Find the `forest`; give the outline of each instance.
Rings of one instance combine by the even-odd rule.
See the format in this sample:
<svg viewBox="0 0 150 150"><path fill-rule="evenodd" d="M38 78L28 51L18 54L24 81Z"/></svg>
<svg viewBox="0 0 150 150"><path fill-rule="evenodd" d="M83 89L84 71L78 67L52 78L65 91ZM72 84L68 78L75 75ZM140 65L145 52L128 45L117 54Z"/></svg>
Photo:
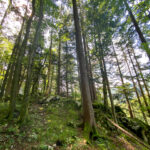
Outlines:
<svg viewBox="0 0 150 150"><path fill-rule="evenodd" d="M0 0L0 150L150 150L150 0Z"/></svg>

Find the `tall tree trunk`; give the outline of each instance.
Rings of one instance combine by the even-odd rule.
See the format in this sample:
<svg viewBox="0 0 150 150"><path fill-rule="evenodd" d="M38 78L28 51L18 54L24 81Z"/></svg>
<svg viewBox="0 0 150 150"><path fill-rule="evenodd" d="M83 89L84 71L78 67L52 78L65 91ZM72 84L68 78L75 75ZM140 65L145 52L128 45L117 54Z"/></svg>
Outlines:
<svg viewBox="0 0 150 150"><path fill-rule="evenodd" d="M24 53L26 48L29 35L32 21L33 17L35 13L35 0L32 0L32 13L27 23L25 37L24 35L24 39L20 48L19 47L19 52L18 57L15 64L16 64L15 67L15 69L12 83L11 94L11 99L9 107L9 115L8 113L9 120L12 120L14 111L15 110L15 106L17 94L17 90L19 85L19 75L21 71L21 67L23 56L24 58Z"/></svg>
<svg viewBox="0 0 150 150"><path fill-rule="evenodd" d="M136 61L137 66L140 73L141 78L143 82L145 88L148 96L150 101L150 95L149 90L143 75L140 65L137 59L134 51L132 47L132 52L134 56L134 58Z"/></svg>
<svg viewBox="0 0 150 150"><path fill-rule="evenodd" d="M89 56L87 49L88 48L86 43L86 39L85 36L84 31L82 31L83 33L82 32L83 42L84 49L86 64L88 74L89 84L90 88L89 86L90 89L91 99L93 103L96 99L96 90L94 89L95 87L94 88L93 77L92 72L91 68L92 70L91 65L89 59L90 59Z"/></svg>
<svg viewBox="0 0 150 150"><path fill-rule="evenodd" d="M19 49L19 45L21 41L21 38L24 26L25 21L25 17L24 17L20 31L18 36L15 42L12 52L10 60L8 66L3 82L1 89L0 98L1 99L3 97L4 93L5 90L5 94L6 96L10 95L10 91L12 79L14 69L13 69L15 66L15 59L16 57L18 52L16 51ZM26 17L26 12L25 15ZM9 94L8 92L9 89Z"/></svg>
<svg viewBox="0 0 150 150"><path fill-rule="evenodd" d="M103 64L101 59L99 59L100 68L102 77L103 89L103 93L104 105L105 109L108 109L108 105L107 92L107 83L106 78L104 72Z"/></svg>
<svg viewBox="0 0 150 150"><path fill-rule="evenodd" d="M84 11L81 7L82 3L83 2L79 1L80 12L81 20L81 29L83 41L83 45L85 56L87 70L89 81L89 85L91 97L92 102L93 102L97 99L96 92L95 84L93 80L92 68L91 66L90 57L88 49L88 44L86 40L86 35L84 27L84 21L85 23L84 18Z"/></svg>
<svg viewBox="0 0 150 150"><path fill-rule="evenodd" d="M32 93L31 91L32 95L35 95L37 92L38 87L38 83L39 75L34 73L33 78Z"/></svg>
<svg viewBox="0 0 150 150"><path fill-rule="evenodd" d="M54 76L54 72L55 68L53 64L52 66L51 77L50 86L50 90L49 92L51 95L52 89L53 80Z"/></svg>
<svg viewBox="0 0 150 150"><path fill-rule="evenodd" d="M115 122L117 123L116 113L115 112L115 108L112 95L109 82L106 68L105 60L103 55L102 54L102 58L101 58L103 63L104 73L105 79L106 77L106 82L108 91L111 104L112 114L114 121Z"/></svg>
<svg viewBox="0 0 150 150"><path fill-rule="evenodd" d="M105 61L104 57L104 53L100 38L100 34L98 34L99 48L98 55L99 53L99 59L101 71L103 78L103 83L104 81L103 86L103 93L105 97L103 98L105 98L104 103L104 105L107 105L105 106L107 110L108 106L108 105L107 96L106 98L107 94L107 90L108 88L108 92L110 100L112 112L112 116L115 123L116 122L117 124L117 120L116 116L114 103L111 91L108 77L107 72Z"/></svg>
<svg viewBox="0 0 150 150"><path fill-rule="evenodd" d="M127 50L128 54L133 67L134 71L135 72L137 81L142 95L146 108L149 115L150 117L150 111L148 103L145 95L142 87L140 81L138 77L138 74L133 61L131 57L131 55L128 49Z"/></svg>
<svg viewBox="0 0 150 150"><path fill-rule="evenodd" d="M122 85L124 89L123 90L126 100L128 107L129 113L131 118L133 118L133 114L130 102L128 96L127 91L126 93L125 85L123 77L119 63L119 61L117 55L115 51L115 49L112 43L114 53L115 55L116 60L118 68L119 74L121 79Z"/></svg>
<svg viewBox="0 0 150 150"><path fill-rule="evenodd" d="M133 14L132 11L127 2L127 0L123 0L127 10L128 10L131 20L132 21L137 32L142 43L144 48L146 51L149 58L150 60L150 49L146 40L144 37L144 36L139 26L137 21L136 20L136 19Z"/></svg>
<svg viewBox="0 0 150 150"><path fill-rule="evenodd" d="M36 96L36 95L38 92L39 86L39 82L41 74L42 68L45 64L47 59L47 55L46 54L43 62L43 63L42 65L42 61L38 59L39 61L37 66L39 66L35 68L32 70L36 70L33 74L33 83L32 90L31 94Z"/></svg>
<svg viewBox="0 0 150 150"><path fill-rule="evenodd" d="M58 59L57 72L57 92L56 90L57 95L60 95L60 82L61 78L60 80L61 76L60 74L61 68L61 35L59 35L59 42L58 55Z"/></svg>
<svg viewBox="0 0 150 150"><path fill-rule="evenodd" d="M7 16L9 12L12 5L12 0L9 0L9 3L7 8L1 21L1 24L0 25L3 26L3 24L5 20L5 19Z"/></svg>
<svg viewBox="0 0 150 150"><path fill-rule="evenodd" d="M91 87L93 95L93 100L91 101L95 101L97 98L96 91L95 82L93 80L93 75L92 68L91 59L89 55L89 51L88 50L89 63L89 67L90 77L91 81L90 79L91 85L92 89Z"/></svg>
<svg viewBox="0 0 150 150"><path fill-rule="evenodd" d="M28 111L29 99L31 85L32 75L32 70L34 62L34 58L37 47L38 49L38 44L39 40L40 32L41 27L43 18L43 0L40 0L39 13L39 18L36 29L36 32L34 36L33 44L30 50L28 58L28 65L27 74L25 86L24 93L24 95L22 107L19 120L20 123L23 123L26 119Z"/></svg>
<svg viewBox="0 0 150 150"><path fill-rule="evenodd" d="M146 116L143 110L143 107L141 101L140 96L136 87L136 85L134 81L134 78L133 78L131 70L128 62L127 57L123 49L122 49L125 61L127 65L129 72L133 85L137 98L138 102L140 106L141 112L146 123L148 123L147 120Z"/></svg>
<svg viewBox="0 0 150 150"><path fill-rule="evenodd" d="M83 47L82 42L81 29L79 21L78 10L76 0L72 0L73 6L73 12L74 20L76 35L76 48L77 54L79 65L80 72L81 84L81 90L83 102L83 117L84 129L87 135L87 138L89 138L89 134L93 132L91 131L95 131L96 127L95 116L94 118L94 113L92 105L90 91L88 79L88 75L86 66L86 62L85 60Z"/></svg>
<svg viewBox="0 0 150 150"><path fill-rule="evenodd" d="M4 94L5 89L8 77L11 66L11 64L9 63L6 73L4 77L3 83L2 83L0 95L0 99L2 99Z"/></svg>
<svg viewBox="0 0 150 150"><path fill-rule="evenodd" d="M104 72L104 68L101 56L102 54L101 55L100 45L99 45L99 49L98 51L96 40L95 34L94 33L94 38L95 42L94 40L96 52L98 53L98 57L97 57L99 61L102 78L103 88L103 93L104 103L105 109L108 109L108 105L107 92L107 80ZM98 35L99 44L100 44L100 35Z"/></svg>
<svg viewBox="0 0 150 150"><path fill-rule="evenodd" d="M66 41L66 62L65 66L66 64L65 68L66 70L65 74L66 86L66 91L67 99L69 94L68 80L68 45Z"/></svg>
<svg viewBox="0 0 150 150"><path fill-rule="evenodd" d="M48 95L50 90L50 76L51 68L52 54L52 43L53 39L52 38L52 34L53 34L51 30L51 39L49 51L49 63L48 70L47 79L48 79L46 91L46 95Z"/></svg>

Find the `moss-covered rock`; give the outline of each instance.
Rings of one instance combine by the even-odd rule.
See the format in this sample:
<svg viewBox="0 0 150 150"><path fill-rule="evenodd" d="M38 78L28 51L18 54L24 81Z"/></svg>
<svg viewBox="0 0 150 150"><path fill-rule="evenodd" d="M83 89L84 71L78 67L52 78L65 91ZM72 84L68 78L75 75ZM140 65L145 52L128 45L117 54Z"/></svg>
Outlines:
<svg viewBox="0 0 150 150"><path fill-rule="evenodd" d="M140 120L136 118L128 118L124 112L121 108L120 106L115 106L115 109L116 115L119 125L126 129L130 131L137 136L146 142L150 144L150 126L146 124ZM112 132L112 131L116 131L116 128L109 122L108 122L107 118L108 118L112 119L112 116L111 109L109 108L106 110L104 106L105 105L98 103L100 104L93 104L94 112L95 110L95 116L98 123L106 129Z"/></svg>

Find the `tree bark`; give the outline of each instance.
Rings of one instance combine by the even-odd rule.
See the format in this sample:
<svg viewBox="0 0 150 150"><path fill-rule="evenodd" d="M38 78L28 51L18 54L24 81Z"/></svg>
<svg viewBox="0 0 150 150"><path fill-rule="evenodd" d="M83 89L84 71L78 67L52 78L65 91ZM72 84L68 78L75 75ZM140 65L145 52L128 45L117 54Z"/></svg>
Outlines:
<svg viewBox="0 0 150 150"><path fill-rule="evenodd" d="M108 91L111 104L112 114L114 122L117 123L116 113L115 112L115 108L112 95L109 82L106 68L104 56L102 54L102 59L104 70L104 75L106 79L106 82Z"/></svg>
<svg viewBox="0 0 150 150"><path fill-rule="evenodd" d="M49 92L51 95L52 89L53 80L54 76L54 72L55 68L53 64L52 68L51 77L50 86L50 90Z"/></svg>
<svg viewBox="0 0 150 150"><path fill-rule="evenodd" d="M115 55L116 60L118 68L119 74L121 79L122 85L124 89L123 90L126 100L128 107L129 113L131 118L133 118L133 114L130 102L125 88L125 84L124 81L121 70L119 63L119 61L117 55L115 51L115 49L112 43L114 53Z"/></svg>
<svg viewBox="0 0 150 150"><path fill-rule="evenodd" d="M68 79L68 45L66 41L66 62L65 66L66 64L65 68L66 70L65 74L66 86L66 94L68 99L69 92Z"/></svg>
<svg viewBox="0 0 150 150"><path fill-rule="evenodd" d="M49 51L49 61L48 72L47 77L48 81L46 91L46 95L48 95L50 91L50 76L51 68L52 54L52 43L53 39L52 38L52 34L53 34L51 30L51 39Z"/></svg>
<svg viewBox="0 0 150 150"><path fill-rule="evenodd" d="M6 82L5 96L7 96L11 95L11 90L13 75L14 75L13 72L14 74L16 60L18 55L21 42L21 39L23 31L25 24L26 18L27 8L26 11L25 16L24 16L22 25L17 39L16 40L13 50L12 56L11 56L9 64L10 64L10 69L8 75L7 84Z"/></svg>
<svg viewBox="0 0 150 150"><path fill-rule="evenodd" d="M88 74L89 84L89 85L91 97L92 102L94 102L96 99L96 92L95 87L93 81L93 77L91 65L90 62L91 64L89 54L87 48L88 48L86 43L86 39L85 36L84 31L82 31L83 33L82 32L83 42L84 49L86 64Z"/></svg>
<svg viewBox="0 0 150 150"><path fill-rule="evenodd" d="M60 95L60 79L61 81L60 77L61 78L60 74L61 68L61 35L59 35L59 42L58 55L58 59L57 72L57 89L56 94L59 95Z"/></svg>
<svg viewBox="0 0 150 150"><path fill-rule="evenodd" d="M143 82L145 88L148 96L150 101L150 95L149 90L143 75L140 65L137 59L134 51L132 47L132 52L134 56L134 58L136 61L137 66L140 73L141 78Z"/></svg>
<svg viewBox="0 0 150 150"><path fill-rule="evenodd" d="M104 70L102 61L103 60L99 59L100 68L102 77L103 89L103 93L104 105L105 109L108 109L108 105L107 92L107 83L106 78L104 74Z"/></svg>
<svg viewBox="0 0 150 150"><path fill-rule="evenodd" d="M133 61L131 57L131 55L128 49L127 50L128 54L133 67L134 71L135 72L137 81L142 95L146 108L149 115L150 117L150 111L148 103L145 95L142 87L140 81L138 77L138 74Z"/></svg>
<svg viewBox="0 0 150 150"><path fill-rule="evenodd" d="M96 91L95 82L93 80L93 75L92 68L91 59L89 54L89 50L88 52L89 62L89 67L90 77L91 81L90 79L91 85L91 87L93 95L93 100L91 101L95 101L97 98Z"/></svg>
<svg viewBox="0 0 150 150"><path fill-rule="evenodd" d="M25 50L26 48L29 35L32 21L33 17L35 13L35 0L32 0L32 13L27 23L25 37L24 35L24 39L20 48L19 47L19 52L18 57L15 64L15 69L12 83L11 92L11 99L9 107L9 112L8 116L9 120L12 120L13 119L13 115L15 108L16 99L17 95L17 91L19 84L19 77L21 70L22 58L23 60Z"/></svg>
<svg viewBox="0 0 150 150"><path fill-rule="evenodd" d="M103 93L104 103L105 109L108 109L108 105L107 92L107 80L104 72L104 68L102 58L101 50L100 49L100 45L99 46L99 52L97 48L96 37L94 37L95 41L95 46L97 54L98 52L98 57L97 57L99 61L102 78L103 88ZM100 35L98 35L98 39L99 43L100 44Z"/></svg>
<svg viewBox="0 0 150 150"><path fill-rule="evenodd" d="M15 59L17 55L17 51L19 47L20 41L21 43L21 38L24 26L25 21L25 17L24 16L21 28L18 36L15 42L12 52L8 66L4 79L2 84L0 96L0 100L4 95L4 90L5 92L5 96L11 95L10 94L10 90L12 79L11 81L13 74L11 73L15 70L13 69L15 66ZM9 89L9 93L8 91Z"/></svg>
<svg viewBox="0 0 150 150"><path fill-rule="evenodd" d="M95 116L94 118L94 113L92 105L90 91L88 79L88 75L86 67L86 63L84 55L83 45L82 42L81 29L79 21L78 10L76 0L72 0L73 6L73 12L74 20L76 35L76 48L77 54L79 65L80 72L81 84L81 90L83 102L83 115L84 131L87 132L88 136L87 138L89 138L89 136L90 132L95 131L96 127Z"/></svg>
<svg viewBox="0 0 150 150"><path fill-rule="evenodd" d="M20 123L23 123L26 119L28 111L29 99L31 85L32 75L32 70L34 62L34 58L36 50L38 47L38 42L40 34L41 24L42 26L43 14L43 0L40 0L39 13L39 18L36 28L36 32L34 36L33 44L30 50L28 58L28 65L27 74L25 86L24 93L24 95L22 107L19 120Z"/></svg>
<svg viewBox="0 0 150 150"><path fill-rule="evenodd" d="M122 49L125 61L127 65L129 72L133 85L137 98L138 102L140 106L141 112L146 123L148 123L147 120L146 116L142 108L143 108L142 105L139 93L138 93L135 82L134 83L134 79L132 75L130 67L128 62L127 57L123 49Z"/></svg>

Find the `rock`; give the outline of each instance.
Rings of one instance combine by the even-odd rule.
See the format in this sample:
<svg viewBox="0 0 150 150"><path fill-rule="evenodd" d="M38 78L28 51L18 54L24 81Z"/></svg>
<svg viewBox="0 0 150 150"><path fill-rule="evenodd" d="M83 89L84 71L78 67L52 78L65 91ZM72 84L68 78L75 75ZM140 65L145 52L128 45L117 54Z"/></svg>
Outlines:
<svg viewBox="0 0 150 150"><path fill-rule="evenodd" d="M48 103L52 100L53 100L54 97L51 96L46 99L46 103Z"/></svg>
<svg viewBox="0 0 150 150"><path fill-rule="evenodd" d="M49 97L45 97L37 102L40 104L46 104L60 100L60 97L58 96L51 96Z"/></svg>
<svg viewBox="0 0 150 150"><path fill-rule="evenodd" d="M48 150L54 150L53 146L48 146Z"/></svg>
<svg viewBox="0 0 150 150"><path fill-rule="evenodd" d="M124 112L121 108L120 106L115 106L115 110L117 119L120 126L126 129L127 129L146 142L150 144L150 126L146 124L140 120L136 118L128 118ZM95 112L95 116L96 120L100 122L100 124L108 130L112 132L112 131L116 131L115 130L114 126L110 123L109 123L105 116L107 117L108 118L112 119L112 115L111 110L109 107L108 110L105 110L104 105L99 103L97 104L93 104L94 112ZM105 115L106 116L102 115L105 114Z"/></svg>
<svg viewBox="0 0 150 150"><path fill-rule="evenodd" d="M121 117L118 119L120 124L124 126L124 127L128 129L138 136L140 138L146 142L150 144L150 126L146 124L140 120L136 118L130 119L132 118Z"/></svg>

